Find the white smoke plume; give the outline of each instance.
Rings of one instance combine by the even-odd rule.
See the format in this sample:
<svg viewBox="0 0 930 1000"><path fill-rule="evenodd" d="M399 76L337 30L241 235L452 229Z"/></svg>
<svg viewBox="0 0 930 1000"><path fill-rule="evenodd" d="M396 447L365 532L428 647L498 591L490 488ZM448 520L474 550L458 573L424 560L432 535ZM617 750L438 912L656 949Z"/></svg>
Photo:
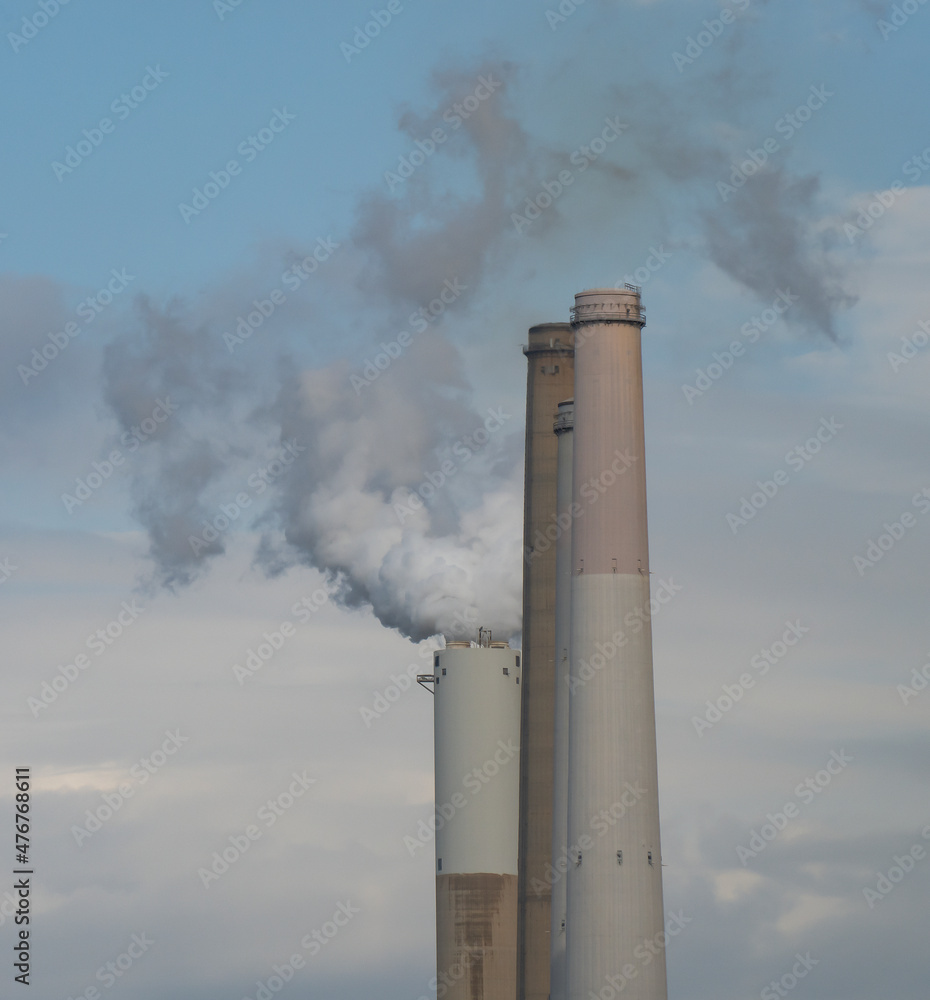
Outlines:
<svg viewBox="0 0 930 1000"><path fill-rule="evenodd" d="M520 417L500 406L478 415L450 394L460 359L449 344L437 338L415 349L391 379L384 375L358 395L349 387L346 370L305 372L285 387L277 405L283 436L304 443L307 450L279 494L277 509L290 553L330 572L346 605L370 605L382 622L417 640L436 633L471 637L478 626L490 627L507 639L519 631L521 607L522 497L522 431ZM270 543L262 554L267 567Z"/></svg>
<svg viewBox="0 0 930 1000"><path fill-rule="evenodd" d="M337 596L348 606L370 606L381 622L417 640L439 633L470 636L480 624L507 638L520 633L522 579L522 419L501 407L475 413L457 351L447 340L433 304L463 312L510 230L510 201L528 185L532 160L524 130L502 108L511 67L486 65L471 73L444 72L436 76L437 100L426 120L431 122L483 81L494 93L450 135L450 150L474 175L476 194L467 197L434 186L427 169L411 177L400 197L382 191L365 196L341 269L326 288L361 314L375 306L384 318L373 328L372 345L391 340L396 354L388 370L345 362L297 373L283 354L265 377L224 352L215 324L195 322L178 303L163 311L142 300L137 327L114 340L105 354L106 397L123 430L139 420L158 396L169 396L180 404L177 419L145 447L132 469L133 510L148 532L155 584L174 588L192 583L228 545L227 522L263 531L255 562L265 573L277 573L300 561L325 571ZM270 477L260 499L250 494L247 475L288 442L296 457L285 475ZM405 109L399 124L412 135L421 135L418 116ZM244 488L252 504L233 519L234 497ZM410 335L401 346L392 338L405 327Z"/></svg>

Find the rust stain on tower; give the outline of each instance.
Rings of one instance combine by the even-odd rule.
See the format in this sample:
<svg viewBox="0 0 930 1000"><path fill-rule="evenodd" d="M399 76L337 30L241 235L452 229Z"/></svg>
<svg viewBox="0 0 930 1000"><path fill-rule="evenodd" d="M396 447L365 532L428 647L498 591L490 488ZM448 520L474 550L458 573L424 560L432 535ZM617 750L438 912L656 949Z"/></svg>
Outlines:
<svg viewBox="0 0 930 1000"><path fill-rule="evenodd" d="M439 943L437 988L445 1000L513 1000L515 954L513 928L516 922L517 880L515 876L491 874L453 874L437 877L437 936Z"/></svg>
<svg viewBox="0 0 930 1000"><path fill-rule="evenodd" d="M547 1000L549 993L549 968L551 889L545 873L552 857L552 822L554 767L555 601L556 547L552 533L556 530L557 500L557 438L553 431L553 420L560 402L572 396L574 388L573 328L567 323L549 323L530 327L528 344L524 349L528 363L526 428L523 617L523 678L521 716L519 864L518 888L517 1000Z"/></svg>

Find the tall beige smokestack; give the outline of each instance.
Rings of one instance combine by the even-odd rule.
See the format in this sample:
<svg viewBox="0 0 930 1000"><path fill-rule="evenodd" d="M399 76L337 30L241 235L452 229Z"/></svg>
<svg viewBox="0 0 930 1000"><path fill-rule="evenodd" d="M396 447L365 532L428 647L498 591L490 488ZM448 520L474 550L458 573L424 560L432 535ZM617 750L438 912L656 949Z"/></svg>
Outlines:
<svg viewBox="0 0 930 1000"><path fill-rule="evenodd" d="M571 647L570 654L569 840L574 854L567 873L566 974L568 1000L621 995L626 1000L667 1000L664 933L648 558L641 333L645 320L638 287L595 289L576 294L573 314L577 367L574 413L573 497L584 512L572 525ZM591 818L611 815L606 830L593 826Z"/></svg>
<svg viewBox="0 0 930 1000"><path fill-rule="evenodd" d="M521 716L518 943L517 1000L549 1000L551 883L546 876L552 857L554 765L555 603L557 516L557 438L553 431L553 418L560 402L572 396L574 383L573 334L569 323L550 323L531 327L525 352L528 362L526 431L523 638L523 677Z"/></svg>

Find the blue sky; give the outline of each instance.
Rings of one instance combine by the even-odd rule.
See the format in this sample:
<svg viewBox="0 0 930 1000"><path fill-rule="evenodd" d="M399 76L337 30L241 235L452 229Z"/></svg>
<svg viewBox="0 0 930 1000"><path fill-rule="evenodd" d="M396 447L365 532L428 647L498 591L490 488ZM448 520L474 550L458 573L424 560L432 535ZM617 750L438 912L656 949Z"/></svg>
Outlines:
<svg viewBox="0 0 930 1000"><path fill-rule="evenodd" d="M529 87L516 98L521 112L541 130L562 137L578 110L571 95L548 94L542 107L528 95L559 72L635 86L656 81L670 87L721 66L720 53L712 47L681 75L671 60L714 8L697 3L630 5L588 3L551 29L542 4L408 4L371 44L348 62L339 47L369 15L365 5L256 4L248 0L235 10L215 12L209 4L164 3L153 9L98 3L90 16L71 4L14 54L10 45L2 69L10 138L4 157L6 253L17 271L53 271L61 280L86 288L127 257L152 289L191 291L241 262L243 252L268 241L351 227L359 190L376 186L405 146L394 125L398 107L428 105L430 72L441 65L466 63L493 51L518 62ZM758 74L742 124L752 135L804 97L811 81L838 89L826 119L804 136L803 158L816 169L831 164L839 182L858 188L887 185L923 138L920 101L907 98L915 86L910 69L921 51L921 23L883 41L874 20L848 3L752 5L742 17L756 18L746 30L767 57ZM208 214L185 227L176 207L281 105L290 106L298 119ZM74 173L58 182L50 164L109 112L112 101L141 80L149 64L160 65L169 76ZM16 3L7 9L4 30L12 31L34 6Z"/></svg>
<svg viewBox="0 0 930 1000"><path fill-rule="evenodd" d="M347 997L428 997L434 957L431 847L411 859L402 838L432 811L432 715L416 685L370 726L360 711L423 660L433 635L467 612L518 640L526 328L567 318L574 292L638 276L649 318L643 333L652 571L683 587L654 625L666 906L695 918L668 953L670 996L723 999L757 995L809 950L820 962L795 993L819 1000L925 996L926 872L920 865L871 909L863 892L922 836L928 693L900 691L926 663L925 591L929 529L916 498L927 487L926 338L930 151L923 97L930 12L922 6L889 31L894 5L877 0L584 2L557 22L552 1L460 4L407 0L367 47L347 59L342 48L371 17L371 4L167 2L152 6L69 0L45 25L38 4L14 0L3 9L0 66L6 130L0 161L0 450L5 486L0 528L0 606L5 771L25 761L36 773L37 925L47 945L36 960L37 997L77 997L138 932L157 942L114 989L139 1000L180 993L195 1000L252 995L304 935L350 899L361 911L288 988ZM318 781L216 885L205 888L196 871L304 769ZM734 850L837 752L855 758L750 865ZM191 739L85 844L72 830L176 729ZM693 722L798 620L810 632L707 732ZM37 717L28 703L134 599L146 609ZM297 631L253 679L240 685L233 667L287 619ZM457 472L414 518L396 512L451 457ZM234 158L240 171L188 222L179 210ZM446 137L400 185L385 180L439 128ZM788 479L743 525L732 518L780 470ZM68 174L55 168L88 130L97 142ZM296 602L324 587L326 605L297 625ZM455 129L449 109L479 93L478 107ZM490 413L499 414L487 445L465 449ZM262 150L241 150L273 120L279 130ZM239 343L228 336L252 316L253 333ZM23 18L42 25L21 45ZM750 155L776 140L759 170ZM700 52L678 71L691 37Z"/></svg>

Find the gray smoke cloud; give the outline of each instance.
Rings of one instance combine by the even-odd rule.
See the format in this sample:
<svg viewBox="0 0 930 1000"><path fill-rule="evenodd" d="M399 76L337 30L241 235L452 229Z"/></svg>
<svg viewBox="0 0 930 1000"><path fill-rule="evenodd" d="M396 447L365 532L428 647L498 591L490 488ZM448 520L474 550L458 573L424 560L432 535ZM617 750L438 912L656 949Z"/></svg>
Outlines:
<svg viewBox="0 0 930 1000"><path fill-rule="evenodd" d="M154 570L150 583L174 588L192 583L227 547L232 526L261 532L253 565L265 574L277 574L300 562L321 569L346 607L370 607L383 624L417 640L440 632L465 635L481 624L509 637L519 633L521 611L522 419L499 408L476 412L460 354L447 336L446 315L466 316L489 280L506 268L514 234L510 216L541 183L567 164L568 151L533 141L509 107L518 72L512 64L487 62L471 72L444 70L433 76L434 99L428 109L401 108L397 127L413 144L439 126L448 135L423 164L360 198L356 224L316 293L307 289L298 329L310 340L331 342L360 322L369 324L371 345L364 360L302 370L266 331L261 364L224 352L219 331L230 319L175 303L163 309L142 300L137 325L108 346L104 366L105 398L125 431L168 395L179 410L142 449L131 470L133 513L147 530ZM641 85L604 103L630 122L622 152L595 165L599 182L573 198L598 199L608 187L610 209L594 223L613 227L628 201L663 180L702 234L697 246L719 269L764 301L787 288L801 298L789 321L834 338L836 315L855 300L846 290L830 215L821 207L817 177L794 177L784 162L759 171L726 203L717 200L716 182L729 176L735 145L720 117L739 116L756 83L739 64L746 29L740 29L722 70L698 74L676 90ZM564 216L553 206L528 238L544 241ZM254 503L232 518L222 512L243 489ZM480 87L483 96L466 116L453 109ZM272 469L281 465L260 490L249 477Z"/></svg>
<svg viewBox="0 0 930 1000"><path fill-rule="evenodd" d="M426 115L404 108L397 125L413 141L441 127L448 137L433 155L450 155L471 174L475 192L471 197L437 183L425 167L408 178L401 198L382 191L364 197L351 243L364 262L357 284L369 300L374 297L411 332L413 342L382 376L377 368L352 374L347 368L307 372L285 385L273 409L283 435L306 443L307 457L282 486L276 508L288 547L295 557L327 571L347 606L370 605L381 622L417 640L436 633L468 635L480 624L510 637L520 630L522 443L513 413L477 414L470 409L461 356L439 331L420 329L430 317L423 304L451 299L449 309L465 309L504 244L512 200L533 178L533 156L528 135L501 107L515 68L505 63L466 73L444 70L433 75L436 100ZM287 555L266 536L260 554L261 565L270 572L286 564ZM481 102L475 110L460 103L477 93Z"/></svg>
<svg viewBox="0 0 930 1000"><path fill-rule="evenodd" d="M380 295L392 307L413 308L433 299L446 279L457 279L474 289L502 246L514 196L534 181L534 161L539 157L522 125L502 109L508 89L514 86L515 66L505 63L485 63L475 72L444 70L433 74L432 83L437 95L432 109L424 115L405 107L398 116L398 128L414 143L440 127L447 137L431 155L453 158L468 183L449 185L437 180L427 165L419 168L404 182L401 197L382 190L364 196L351 242L367 260L358 282L364 293ZM477 91L485 96L473 112L461 103ZM470 196L461 192L473 186L477 192Z"/></svg>
<svg viewBox="0 0 930 1000"><path fill-rule="evenodd" d="M350 607L370 606L383 624L417 640L438 633L469 635L481 624L508 638L520 630L522 437L519 419L499 407L480 414L473 409L460 355L444 335L441 310L465 311L508 232L510 202L532 176L532 157L526 132L502 107L514 68L488 64L473 72L436 74L434 106L423 115L403 109L398 126L417 138L445 120L450 154L472 178L469 196L438 186L425 167L405 180L402 192L371 191L362 200L341 269L326 289L360 314L377 309L371 343L389 342L396 358L373 346L368 361L353 368L346 361L296 374L286 355L263 374L224 353L216 322L196 323L179 302L162 309L142 299L137 324L108 346L104 365L105 397L124 432L140 421L162 396L175 400L179 411L142 450L132 469L133 513L148 531L154 585L177 587L189 584L226 550L236 495L244 490L252 503L235 520L262 533L254 564L269 575L302 561L325 572L337 597ZM246 474L270 465L281 446L292 449L286 474L269 474L261 491ZM467 116L442 117L480 85L488 96ZM313 336L330 337L334 331L318 323Z"/></svg>
<svg viewBox="0 0 930 1000"><path fill-rule="evenodd" d="M106 347L103 360L104 398L118 421L121 443L128 441L133 515L146 529L155 570L146 583L172 588L187 585L195 579L207 558L225 551L221 540L213 539L199 552L188 540L202 533L202 522L215 516L207 499L213 486L221 482L231 461L245 452L247 446L230 441L228 428L234 424L238 400L246 398L248 385L243 373L221 359L216 340L204 326L192 327L186 322L184 306L178 301L162 309L143 296L136 300L137 324ZM163 418L151 436L142 430L142 423L156 418Z"/></svg>
<svg viewBox="0 0 930 1000"><path fill-rule="evenodd" d="M724 210L708 210L701 213L708 256L719 268L763 299L774 299L780 290L789 290L800 298L795 308L799 322L836 340L835 316L838 312L854 304L858 298L844 287L845 274L839 258L833 253L838 245L838 226L820 226L817 199L820 183L816 176L792 178L783 167L758 171L743 189L747 197L734 197Z"/></svg>
<svg viewBox="0 0 930 1000"><path fill-rule="evenodd" d="M734 56L721 70L697 73L676 89L650 85L621 93L632 124L628 137L636 149L642 182L657 174L673 182L689 202L701 237L695 249L727 275L767 304L786 288L800 299L784 320L804 333L821 333L835 342L837 317L858 300L848 286L849 259L841 257L841 224L835 211L823 203L817 174L795 174L790 167L791 148L777 150L763 166L754 164L733 183L733 171L747 161L747 148L756 146L773 131L774 121L748 127L738 126L760 90L760 80ZM725 198L718 185L729 186Z"/></svg>

